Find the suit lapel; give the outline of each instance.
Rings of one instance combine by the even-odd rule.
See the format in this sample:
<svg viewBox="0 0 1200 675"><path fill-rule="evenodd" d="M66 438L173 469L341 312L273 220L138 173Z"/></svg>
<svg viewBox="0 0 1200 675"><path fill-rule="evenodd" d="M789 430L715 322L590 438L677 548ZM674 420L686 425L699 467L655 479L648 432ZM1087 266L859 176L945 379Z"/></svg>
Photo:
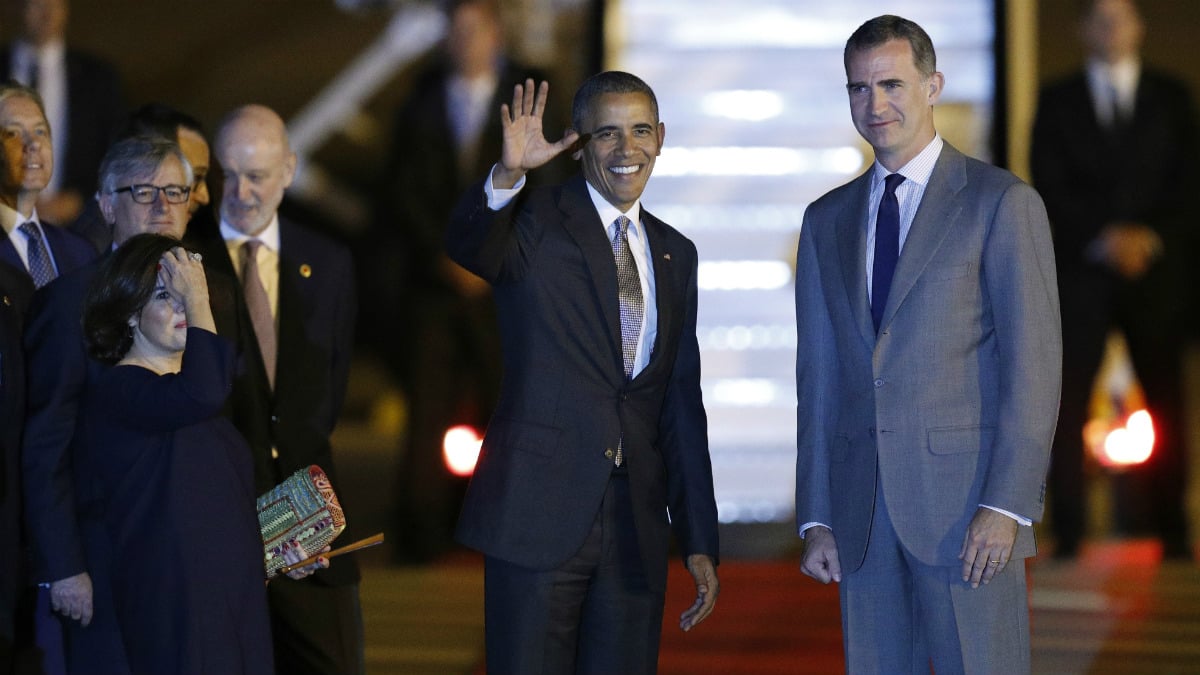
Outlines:
<svg viewBox="0 0 1200 675"><path fill-rule="evenodd" d="M870 304L866 283L866 253L871 169L856 180L845 204L836 229L841 271L849 305L864 341L869 348L873 348L875 341L875 331L871 315Z"/></svg>
<svg viewBox="0 0 1200 675"><path fill-rule="evenodd" d="M568 182L564 189L560 206L566 215L563 226L579 247L588 269L588 276L591 280L608 329L608 335L618 372L623 372L623 365L618 284L615 264L611 244L605 235L605 229L600 225L598 215L589 195L581 173Z"/></svg>
<svg viewBox="0 0 1200 675"><path fill-rule="evenodd" d="M881 322L881 328L889 323L955 222L962 209L962 202L956 198L966 183L964 156L947 143L944 147L931 175L899 257L888 299Z"/></svg>
<svg viewBox="0 0 1200 675"><path fill-rule="evenodd" d="M288 374L306 370L308 366L297 362L303 359L304 349L301 343L306 335L305 326L306 313L313 303L306 301L307 287L311 278L326 271L313 268L303 250L298 250L294 238L290 236L291 224L280 219L281 241L278 272L279 276L276 344L277 350L275 385L276 392L287 385Z"/></svg>

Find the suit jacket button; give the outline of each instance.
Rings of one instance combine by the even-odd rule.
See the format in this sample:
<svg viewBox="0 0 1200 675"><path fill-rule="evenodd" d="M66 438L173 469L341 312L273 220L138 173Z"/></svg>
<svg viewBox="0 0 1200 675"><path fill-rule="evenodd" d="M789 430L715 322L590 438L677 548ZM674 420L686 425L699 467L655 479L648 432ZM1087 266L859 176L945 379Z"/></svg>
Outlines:
<svg viewBox="0 0 1200 675"><path fill-rule="evenodd" d="M884 379L877 379L873 381L876 388L882 387L884 383Z"/></svg>
<svg viewBox="0 0 1200 675"><path fill-rule="evenodd" d="M611 448L609 448L605 450L604 454L606 458L606 459L610 459L610 460L614 458L615 454L614 450Z"/></svg>

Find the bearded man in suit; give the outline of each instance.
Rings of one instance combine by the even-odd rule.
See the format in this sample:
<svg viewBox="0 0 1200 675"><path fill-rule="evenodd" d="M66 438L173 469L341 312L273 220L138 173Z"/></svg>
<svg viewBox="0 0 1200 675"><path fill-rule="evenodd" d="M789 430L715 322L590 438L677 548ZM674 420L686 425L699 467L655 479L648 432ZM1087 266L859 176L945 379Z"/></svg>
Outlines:
<svg viewBox="0 0 1200 675"><path fill-rule="evenodd" d="M347 248L278 215L278 208L298 166L280 115L262 105L244 105L227 114L216 132L214 149L223 179L218 223L192 223L186 242L202 252L212 296L234 295L237 302L213 307L218 333L238 340L243 366L234 384L229 413L254 452L256 492L262 494L298 470L316 464L326 471L336 491L340 485L332 455L331 436L341 410L348 383L356 309L353 262ZM344 558L317 574L301 580L280 578L267 587L277 671L289 673L351 674L364 672L364 636L358 591L359 571L353 558Z"/></svg>
<svg viewBox="0 0 1200 675"><path fill-rule="evenodd" d="M796 517L806 541L801 570L821 582L839 581L848 672L929 672L1008 673L1029 672L1030 652L1024 561L1035 552L1031 525L1042 513L1045 475L1059 394L1061 351L1054 260L1045 210L1037 193L1009 173L962 155L936 133L932 112L944 85L929 36L916 23L890 15L866 21L849 39L844 52L850 110L856 128L875 150L875 162L862 176L816 200L806 211L799 243L796 280L798 433Z"/></svg>

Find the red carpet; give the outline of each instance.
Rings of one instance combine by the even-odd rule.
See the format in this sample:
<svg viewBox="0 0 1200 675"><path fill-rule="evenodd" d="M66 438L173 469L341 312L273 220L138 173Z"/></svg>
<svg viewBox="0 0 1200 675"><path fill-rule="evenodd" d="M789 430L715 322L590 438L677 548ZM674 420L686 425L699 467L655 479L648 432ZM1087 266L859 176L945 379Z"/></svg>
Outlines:
<svg viewBox="0 0 1200 675"><path fill-rule="evenodd" d="M686 634L678 628L678 615L695 600L695 586L685 568L673 559L670 571L659 665L659 675L829 675L844 672L837 588L833 585L823 586L801 574L797 562L723 562L718 569L722 586L715 611L706 621ZM481 664L473 675L486 675L486 668Z"/></svg>
<svg viewBox="0 0 1200 675"><path fill-rule="evenodd" d="M821 585L800 573L797 561L779 562L724 561L719 568L721 590L715 612L706 621L686 634L678 628L678 615L695 600L695 588L690 576L682 566L673 560L667 596L659 671L660 675L826 675L844 672L837 587Z"/></svg>

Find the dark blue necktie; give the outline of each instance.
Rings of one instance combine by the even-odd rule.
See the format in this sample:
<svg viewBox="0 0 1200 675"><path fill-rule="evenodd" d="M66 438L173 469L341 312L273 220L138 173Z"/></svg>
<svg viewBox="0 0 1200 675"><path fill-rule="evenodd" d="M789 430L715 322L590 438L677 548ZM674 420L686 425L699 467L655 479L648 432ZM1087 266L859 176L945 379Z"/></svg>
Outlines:
<svg viewBox="0 0 1200 675"><path fill-rule="evenodd" d="M876 226L872 280L871 312L875 329L878 332L890 289L899 253L899 206L895 190L905 178L896 172L885 177L885 191L880 201L877 217Z"/></svg>
<svg viewBox="0 0 1200 675"><path fill-rule="evenodd" d="M50 259L49 253L46 247L41 233L32 221L26 221L17 228L28 238L28 244L27 255L29 272L36 288L41 288L56 278L57 274Z"/></svg>

